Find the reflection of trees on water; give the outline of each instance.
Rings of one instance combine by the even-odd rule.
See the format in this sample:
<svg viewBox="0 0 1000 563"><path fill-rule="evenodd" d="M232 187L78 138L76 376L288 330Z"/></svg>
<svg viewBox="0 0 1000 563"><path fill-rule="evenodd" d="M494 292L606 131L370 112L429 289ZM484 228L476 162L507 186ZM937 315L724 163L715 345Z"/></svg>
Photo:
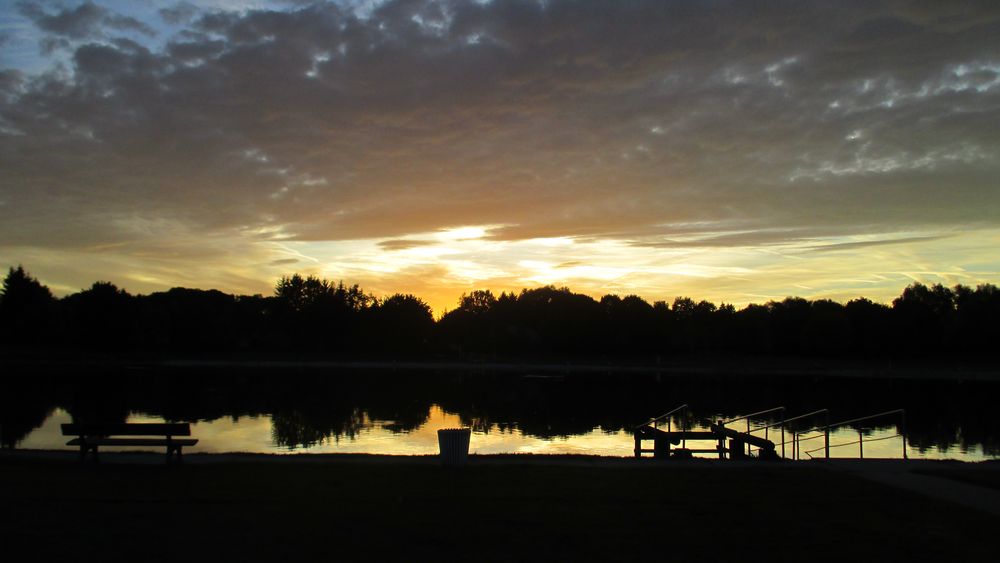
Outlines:
<svg viewBox="0 0 1000 563"><path fill-rule="evenodd" d="M356 408L345 411L341 410L324 412L289 410L276 411L272 415L272 439L279 447L294 448L300 447L307 448L332 441L336 442L343 438L354 439L363 429L372 427L363 410Z"/></svg>
<svg viewBox="0 0 1000 563"><path fill-rule="evenodd" d="M9 403L3 400L0 404L0 447L11 449L16 447L16 445L35 429L39 428L52 413L55 408L44 403L30 402Z"/></svg>
<svg viewBox="0 0 1000 563"><path fill-rule="evenodd" d="M580 435L598 429L609 432L622 431L685 402L691 404L691 422L729 417L783 405L789 417L820 408L831 409L831 423L897 408L907 408L907 441L918 449L981 448L988 455L1000 455L1000 420L990 415L999 384L893 380L825 379L810 377L682 377L657 379L654 375L570 375L563 378L525 378L511 375L359 372L354 374L275 370L243 371L234 375L218 369L107 373L106 367L100 372L5 378L0 399L3 444L10 447L22 439L56 407L64 408L77 420L122 421L132 412L189 422L271 415L274 442L284 448L308 447L331 441L349 440L376 426L395 433L411 432L426 424L435 403L478 432L519 432L542 439ZM827 422L822 416L790 424L787 430L800 432ZM863 428L867 432L894 428L899 419L875 420ZM754 425L778 421L777 414L754 421Z"/></svg>
<svg viewBox="0 0 1000 563"><path fill-rule="evenodd" d="M402 396L397 393L391 393L382 399L374 398L366 406L366 413L371 420L378 421L382 428L394 433L404 433L413 431L424 425L428 420L433 403L429 398L406 394Z"/></svg>
<svg viewBox="0 0 1000 563"><path fill-rule="evenodd" d="M52 389L50 385L33 381L30 377L11 373L0 379L0 447L12 449L31 432L40 427L56 408L52 400Z"/></svg>

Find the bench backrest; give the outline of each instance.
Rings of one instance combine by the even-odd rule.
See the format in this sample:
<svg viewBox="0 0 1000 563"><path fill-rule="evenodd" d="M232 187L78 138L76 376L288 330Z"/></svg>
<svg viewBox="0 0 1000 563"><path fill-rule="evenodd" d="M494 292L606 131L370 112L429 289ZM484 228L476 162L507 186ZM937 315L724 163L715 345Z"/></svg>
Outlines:
<svg viewBox="0 0 1000 563"><path fill-rule="evenodd" d="M117 424L61 424L62 434L68 436L191 436L189 423L119 423Z"/></svg>

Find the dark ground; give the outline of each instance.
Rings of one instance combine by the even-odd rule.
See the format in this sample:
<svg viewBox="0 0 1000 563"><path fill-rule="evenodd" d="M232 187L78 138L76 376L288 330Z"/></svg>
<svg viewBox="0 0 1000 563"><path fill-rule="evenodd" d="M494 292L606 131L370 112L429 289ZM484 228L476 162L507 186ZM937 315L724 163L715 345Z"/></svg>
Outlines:
<svg viewBox="0 0 1000 563"><path fill-rule="evenodd" d="M1000 491L1000 469L996 469L997 462L993 462L981 468L946 468L916 471L918 473L955 480L961 482Z"/></svg>
<svg viewBox="0 0 1000 563"><path fill-rule="evenodd" d="M33 561L59 559L165 561L503 560L866 561L995 561L997 517L819 467L786 466L738 467L699 462L672 467L653 463L552 463L512 458L473 463L464 469L444 469L427 459L352 456L318 463L191 463L174 467L123 463L85 464L39 459L0 458L0 547L7 555L24 551Z"/></svg>

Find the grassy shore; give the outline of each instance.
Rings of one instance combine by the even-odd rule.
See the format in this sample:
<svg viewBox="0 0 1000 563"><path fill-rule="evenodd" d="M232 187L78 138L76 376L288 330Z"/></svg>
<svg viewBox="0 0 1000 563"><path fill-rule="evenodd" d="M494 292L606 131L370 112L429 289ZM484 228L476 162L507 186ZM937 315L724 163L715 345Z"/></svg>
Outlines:
<svg viewBox="0 0 1000 563"><path fill-rule="evenodd" d="M64 558L158 561L193 560L260 561L291 560L613 560L636 559L714 561L755 560L784 561L902 560L911 561L956 561L989 560L997 553L990 543L1000 519L822 468L742 467L697 464L673 467L651 464L591 466L587 464L478 463L452 471L426 462L396 463L354 457L339 463L190 463L182 466L60 463L42 460L3 460L0 464L2 546L9 554L25 548L37 561Z"/></svg>

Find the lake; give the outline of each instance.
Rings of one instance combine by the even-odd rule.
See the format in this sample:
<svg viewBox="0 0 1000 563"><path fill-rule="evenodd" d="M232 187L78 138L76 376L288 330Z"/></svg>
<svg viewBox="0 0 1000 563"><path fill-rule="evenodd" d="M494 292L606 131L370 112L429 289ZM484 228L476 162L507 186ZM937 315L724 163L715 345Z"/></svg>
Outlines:
<svg viewBox="0 0 1000 563"><path fill-rule="evenodd" d="M711 422L783 405L786 418L819 409L829 409L829 423L904 408L908 457L976 461L1000 457L999 427L990 404L1000 386L994 382L860 379L806 376L665 376L654 374L573 374L555 375L426 371L388 372L330 369L264 369L93 368L24 373L7 377L0 409L0 434L6 447L68 450L58 424L76 420L116 422L190 421L193 435L201 441L190 452L435 454L438 450L436 432L439 428L472 427L471 454L519 453L633 456L632 427L682 404L691 408L671 418L671 425L699 429ZM861 437L864 457L899 458L903 456L903 417L895 414L833 429L830 440L832 457L858 457ZM823 456L823 433L807 430L828 423L823 414L787 424L786 456L792 456L792 432L801 433L800 458ZM751 418L751 428L779 422L780 412ZM772 428L767 437L780 444L780 430ZM688 447L714 447L714 442L688 443ZM732 427L745 431L747 421L737 421Z"/></svg>

